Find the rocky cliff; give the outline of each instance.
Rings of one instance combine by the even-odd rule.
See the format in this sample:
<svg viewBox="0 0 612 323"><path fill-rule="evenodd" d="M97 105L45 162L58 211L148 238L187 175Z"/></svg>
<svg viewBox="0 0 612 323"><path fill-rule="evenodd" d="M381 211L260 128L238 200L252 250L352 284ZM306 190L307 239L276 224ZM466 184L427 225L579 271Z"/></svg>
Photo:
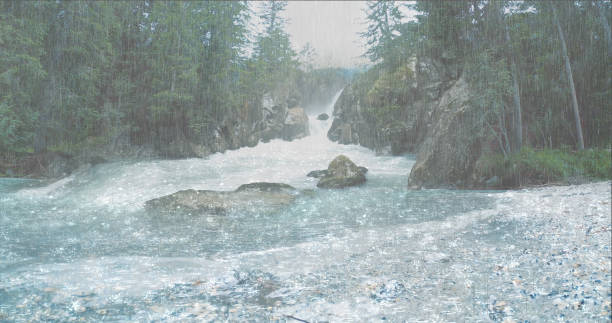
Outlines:
<svg viewBox="0 0 612 323"><path fill-rule="evenodd" d="M478 135L482 131L474 131L480 126L477 110L470 102L472 95L469 83L462 77L455 65L442 63L442 60L421 57L394 72L376 72L372 75L367 75L353 83L345 89L334 108L334 121L328 133L329 139L344 144L358 144L380 152L399 154L410 152L417 154L417 160L410 174L408 183L410 188L459 187L472 187L481 186L475 174L475 165L480 156L484 143L489 144L488 139Z"/></svg>
<svg viewBox="0 0 612 323"><path fill-rule="evenodd" d="M403 66L392 72L381 70L367 71L371 75L366 75L347 86L335 105L333 114L334 118L333 124L328 133L330 140L345 144L358 144L380 152L388 152L395 155L410 152L416 152L420 144L424 141L431 118L431 112L438 103L443 92L449 88L456 79L453 73L442 64L433 60L425 58L414 59L410 64Z"/></svg>
<svg viewBox="0 0 612 323"><path fill-rule="evenodd" d="M470 187L476 184L473 177L475 163L481 157L481 149L484 138L474 134L479 132L473 130L478 124L479 115L470 102L470 87L464 78L459 78L448 90L444 91L437 104L433 106L424 141L420 145L417 156L417 160L413 167L409 176L408 183L409 188L436 188L440 187L461 188Z"/></svg>

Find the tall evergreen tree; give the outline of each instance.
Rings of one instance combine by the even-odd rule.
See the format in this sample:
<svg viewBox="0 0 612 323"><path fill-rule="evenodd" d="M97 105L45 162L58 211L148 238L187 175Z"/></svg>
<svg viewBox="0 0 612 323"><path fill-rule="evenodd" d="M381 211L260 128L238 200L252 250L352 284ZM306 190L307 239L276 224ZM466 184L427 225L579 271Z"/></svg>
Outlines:
<svg viewBox="0 0 612 323"><path fill-rule="evenodd" d="M394 39L400 35L400 25L402 17L401 13L395 1L368 1L366 13L367 14L368 26L367 31L361 34L362 38L366 38L368 47L365 54L373 62L378 62L383 61L387 64L393 65L397 65L398 60L402 58L401 46L396 46Z"/></svg>

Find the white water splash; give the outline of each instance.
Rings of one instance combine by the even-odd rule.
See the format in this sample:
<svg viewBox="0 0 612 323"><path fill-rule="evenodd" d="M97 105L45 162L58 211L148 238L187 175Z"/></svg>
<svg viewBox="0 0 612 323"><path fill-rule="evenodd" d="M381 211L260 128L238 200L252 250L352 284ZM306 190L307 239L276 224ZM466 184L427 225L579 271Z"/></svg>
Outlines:
<svg viewBox="0 0 612 323"><path fill-rule="evenodd" d="M333 118L324 121L316 119L316 115L310 115L309 120L311 135L291 142L277 139L251 147L215 154L203 159L166 160L114 163L98 165L83 173L71 176L45 187L23 190L20 194L27 198L53 197L57 196L71 198L81 205L95 206L110 206L115 208L130 209L141 208L147 200L173 193L180 190L189 189L232 190L243 184L254 182L277 182L286 183L301 189L315 188L317 180L305 176L309 171L320 169L326 169L330 161L340 154L344 154L356 163L369 169L368 178L380 176L393 176L406 178L414 161L405 157L377 156L366 148L354 145L341 145L330 141L326 136ZM330 116L334 105L342 92L338 91L324 109Z"/></svg>

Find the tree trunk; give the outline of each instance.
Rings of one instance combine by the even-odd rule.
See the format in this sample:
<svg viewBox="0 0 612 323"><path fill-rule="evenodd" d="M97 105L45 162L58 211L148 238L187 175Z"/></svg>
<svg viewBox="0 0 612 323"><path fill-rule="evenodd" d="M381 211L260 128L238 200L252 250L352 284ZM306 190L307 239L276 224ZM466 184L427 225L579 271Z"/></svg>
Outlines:
<svg viewBox="0 0 612 323"><path fill-rule="evenodd" d="M505 35L506 41L508 45L508 55L510 59L511 66L511 70L513 81L513 99L515 107L515 121L514 125L515 143L514 147L515 151L520 151L522 147L522 118L519 85L518 72L516 64L514 55L513 54L510 36L507 24L504 19Z"/></svg>
<svg viewBox="0 0 612 323"><path fill-rule="evenodd" d="M563 32L558 18L556 9L554 4L550 3L551 6L555 23L558 31L562 47L562 51L565 63L567 77L569 82L571 95L572 97L573 109L575 120L577 135L577 145L579 150L584 150L584 143L580 117L579 110L575 88L574 84L572 71L565 40Z"/></svg>

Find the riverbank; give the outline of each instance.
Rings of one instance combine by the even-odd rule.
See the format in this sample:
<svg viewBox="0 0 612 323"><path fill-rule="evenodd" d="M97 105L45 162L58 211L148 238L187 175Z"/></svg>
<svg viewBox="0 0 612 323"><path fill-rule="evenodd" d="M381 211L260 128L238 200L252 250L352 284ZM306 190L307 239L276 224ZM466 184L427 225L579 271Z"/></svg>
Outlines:
<svg viewBox="0 0 612 323"><path fill-rule="evenodd" d="M505 158L501 155L492 155L482 159L477 164L480 168L477 172L481 178L478 183L467 187L457 187L453 189L484 190L517 190L544 187L575 185L600 182L612 179L611 170L610 151L605 149L595 150L587 150L580 152L572 152L557 150L537 150L524 149L521 153ZM107 154L108 160L100 155L92 154L82 154L75 156L61 152L49 152L41 154L33 154L25 153L6 158L0 159L0 178L22 178L46 180L52 182L68 176L74 172L99 164L110 162L126 162L160 160L174 160L161 158L153 154L151 150L135 147L131 157L114 156Z"/></svg>
<svg viewBox="0 0 612 323"><path fill-rule="evenodd" d="M524 147L520 152L506 156L499 154L490 154L481 157L475 164L474 177L478 178L477 183L485 183L484 187L500 187L513 188L576 184L581 184L612 179L612 166L611 153L609 149L588 149L577 151L554 149L535 149Z"/></svg>

